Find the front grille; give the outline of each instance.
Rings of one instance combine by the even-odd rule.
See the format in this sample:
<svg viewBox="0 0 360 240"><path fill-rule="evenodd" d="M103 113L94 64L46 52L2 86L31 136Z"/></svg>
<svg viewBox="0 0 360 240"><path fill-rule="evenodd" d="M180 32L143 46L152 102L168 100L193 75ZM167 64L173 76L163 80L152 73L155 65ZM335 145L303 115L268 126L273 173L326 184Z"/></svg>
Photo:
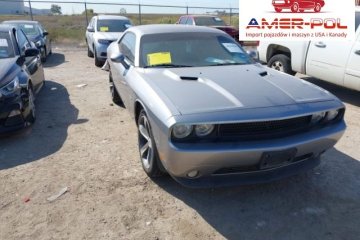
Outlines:
<svg viewBox="0 0 360 240"><path fill-rule="evenodd" d="M248 140L255 139L260 140L266 138L275 138L297 133L306 130L310 128L311 116L304 116L306 117L301 117L289 119L269 121L255 122L238 123L232 124L225 124L219 125L218 136L220 138L235 138L239 140L244 139Z"/></svg>

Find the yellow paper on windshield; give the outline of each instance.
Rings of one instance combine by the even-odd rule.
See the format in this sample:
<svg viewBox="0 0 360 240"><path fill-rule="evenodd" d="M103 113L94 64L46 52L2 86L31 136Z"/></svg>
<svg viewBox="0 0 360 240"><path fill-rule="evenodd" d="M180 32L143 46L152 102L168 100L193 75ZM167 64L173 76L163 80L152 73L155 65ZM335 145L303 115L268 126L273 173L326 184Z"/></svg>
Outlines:
<svg viewBox="0 0 360 240"><path fill-rule="evenodd" d="M147 55L147 61L149 66L165 64L171 64L172 62L171 57L171 53L169 52L159 52L157 53L152 53Z"/></svg>
<svg viewBox="0 0 360 240"><path fill-rule="evenodd" d="M101 26L103 27L100 27L100 32L108 32L109 31L109 27L105 26Z"/></svg>

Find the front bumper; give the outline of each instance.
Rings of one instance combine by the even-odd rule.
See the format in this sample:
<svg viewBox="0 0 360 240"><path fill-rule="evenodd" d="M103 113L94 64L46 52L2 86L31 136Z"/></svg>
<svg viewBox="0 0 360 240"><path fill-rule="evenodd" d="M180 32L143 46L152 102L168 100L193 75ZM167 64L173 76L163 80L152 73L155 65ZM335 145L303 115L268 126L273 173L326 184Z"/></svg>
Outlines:
<svg viewBox="0 0 360 240"><path fill-rule="evenodd" d="M110 44L102 44L98 43L95 45L96 51L96 56L99 60L104 61L106 61L107 57L107 49Z"/></svg>
<svg viewBox="0 0 360 240"><path fill-rule="evenodd" d="M16 131L26 127L26 120L25 122L26 117L29 112L27 108L24 105L20 95L19 95L12 98L3 100L0 100L0 134L7 134L7 133ZM14 116L9 116L11 114Z"/></svg>
<svg viewBox="0 0 360 240"><path fill-rule="evenodd" d="M291 173L290 175L301 171L303 164L313 167L317 165L316 161L325 151L333 147L342 136L346 127L344 121L315 131L308 132L294 136L278 139L259 141L222 143L186 144L173 144L169 142L166 148L159 151L159 155L162 162L168 173L181 183L188 186L194 184L195 186L210 182L207 179L214 177L213 179L231 179L225 176L237 177L242 181L247 184L273 178L268 175L275 176L275 179L286 177ZM296 149L296 154L293 159L299 159L295 162L288 162L265 171L259 169L263 155L268 152L284 151L289 149ZM193 171L199 171L197 178L189 178L187 174ZM223 169L239 169L239 171L227 172ZM291 172L283 169L292 169Z"/></svg>

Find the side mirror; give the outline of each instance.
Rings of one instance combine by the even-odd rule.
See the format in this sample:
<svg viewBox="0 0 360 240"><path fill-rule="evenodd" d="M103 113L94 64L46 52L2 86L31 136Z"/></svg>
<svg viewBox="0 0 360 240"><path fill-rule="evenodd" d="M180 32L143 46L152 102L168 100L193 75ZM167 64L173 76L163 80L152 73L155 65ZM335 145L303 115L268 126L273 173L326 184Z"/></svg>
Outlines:
<svg viewBox="0 0 360 240"><path fill-rule="evenodd" d="M95 32L94 28L92 27L87 27L87 31L90 32Z"/></svg>
<svg viewBox="0 0 360 240"><path fill-rule="evenodd" d="M44 31L43 34L44 37L50 34L46 31Z"/></svg>
<svg viewBox="0 0 360 240"><path fill-rule="evenodd" d="M130 67L125 61L125 56L123 54L119 53L114 53L116 54L112 54L110 57L111 61L116 63L120 63L127 69L131 68Z"/></svg>
<svg viewBox="0 0 360 240"><path fill-rule="evenodd" d="M37 56L41 53L40 52L37 48L28 48L30 49L26 49L25 52L25 57L32 57Z"/></svg>

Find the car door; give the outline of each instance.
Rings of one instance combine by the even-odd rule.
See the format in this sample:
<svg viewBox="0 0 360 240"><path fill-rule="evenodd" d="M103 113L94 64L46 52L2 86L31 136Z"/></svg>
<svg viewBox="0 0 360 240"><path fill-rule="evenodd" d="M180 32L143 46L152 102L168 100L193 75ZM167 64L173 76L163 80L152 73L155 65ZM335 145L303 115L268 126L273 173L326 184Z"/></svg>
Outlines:
<svg viewBox="0 0 360 240"><path fill-rule="evenodd" d="M40 56L32 56L30 57L25 57L25 59L24 63L27 71L31 78L33 86L35 91L40 87L44 79L44 76L41 61ZM25 56L25 50L33 47L30 42L27 38L23 31L19 29L19 30L16 31L16 38L20 53L20 56Z"/></svg>
<svg viewBox="0 0 360 240"><path fill-rule="evenodd" d="M43 26L39 24L39 30L41 34L41 35L43 38L46 46L47 52L48 55L51 50L51 46L50 37L49 35L44 35L45 32L49 33L44 29L44 27Z"/></svg>
<svg viewBox="0 0 360 240"><path fill-rule="evenodd" d="M135 59L135 54L136 38L135 34L131 32L127 32L119 41L119 51L123 54L125 58L125 62L128 66L128 68L122 63L114 63L115 67L115 72L113 76L113 80L116 87L125 105L129 110L133 107L131 103L132 101L132 91L129 86L129 81L131 81L130 76L132 71L133 71Z"/></svg>
<svg viewBox="0 0 360 240"><path fill-rule="evenodd" d="M303 0L299 1L299 7L302 8L308 9L309 8L315 8L315 0Z"/></svg>
<svg viewBox="0 0 360 240"><path fill-rule="evenodd" d="M94 32L89 32L87 29L86 32L86 37L89 49L91 49L92 53L94 51L93 46L93 36ZM93 17L90 22L88 26L89 27L93 28L95 31L95 17Z"/></svg>
<svg viewBox="0 0 360 240"><path fill-rule="evenodd" d="M347 64L344 79L344 86L353 89L360 91L360 12L357 12L356 18L357 34L357 38L350 52L349 60Z"/></svg>
<svg viewBox="0 0 360 240"><path fill-rule="evenodd" d="M344 84L344 75L349 56L354 44L354 40L330 41L323 40L325 41L314 41L310 42L306 64L306 74L335 84L343 86Z"/></svg>

